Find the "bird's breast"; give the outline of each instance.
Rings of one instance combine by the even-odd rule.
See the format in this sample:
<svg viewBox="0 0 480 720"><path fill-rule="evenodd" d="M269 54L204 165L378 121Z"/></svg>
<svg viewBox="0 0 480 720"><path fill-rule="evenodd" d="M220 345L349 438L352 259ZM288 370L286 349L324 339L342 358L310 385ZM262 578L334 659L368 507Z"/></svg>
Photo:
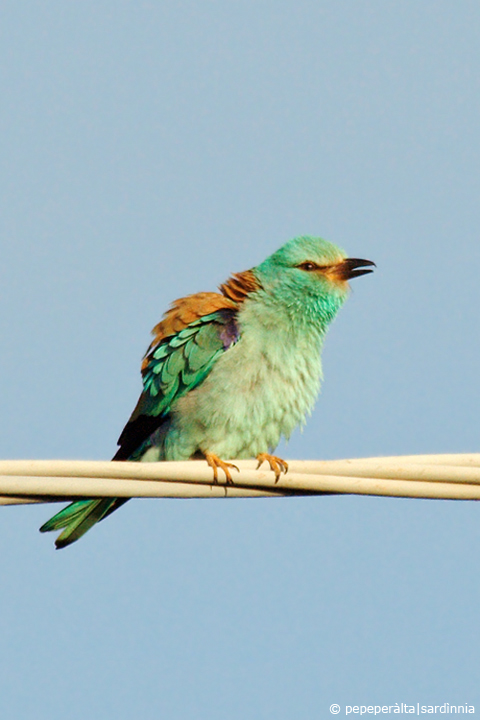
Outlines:
<svg viewBox="0 0 480 720"><path fill-rule="evenodd" d="M194 438L200 450L213 452L224 458L253 457L276 447L282 435L288 437L296 426L302 423L312 408L319 389L321 377L320 342L319 335L295 332L292 328L278 326L265 329L265 323L242 322L240 340L218 360L208 376L199 387L178 401L175 410L176 422Z"/></svg>

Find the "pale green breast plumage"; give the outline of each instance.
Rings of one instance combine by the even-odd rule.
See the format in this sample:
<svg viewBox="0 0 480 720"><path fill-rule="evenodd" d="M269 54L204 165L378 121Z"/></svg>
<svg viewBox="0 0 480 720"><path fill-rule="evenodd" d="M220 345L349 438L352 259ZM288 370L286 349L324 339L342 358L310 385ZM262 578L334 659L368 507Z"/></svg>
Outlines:
<svg viewBox="0 0 480 720"><path fill-rule="evenodd" d="M312 408L319 390L321 377L321 362L320 353L323 336L317 326L297 327L288 314L273 310L256 296L242 304L237 318L240 334L238 342L219 358L201 385L177 401L172 410L172 426L165 443L165 457L169 459L182 459L190 457L196 451L209 451L226 458L248 458L275 448L282 435L288 437L296 426L302 423Z"/></svg>

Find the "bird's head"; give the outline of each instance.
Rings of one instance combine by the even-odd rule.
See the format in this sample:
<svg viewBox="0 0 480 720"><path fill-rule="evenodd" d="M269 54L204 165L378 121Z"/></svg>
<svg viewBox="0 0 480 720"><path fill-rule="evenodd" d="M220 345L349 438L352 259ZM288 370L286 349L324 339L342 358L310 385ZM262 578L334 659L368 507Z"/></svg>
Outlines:
<svg viewBox="0 0 480 720"><path fill-rule="evenodd" d="M321 238L302 235L289 241L253 270L263 288L266 295L285 307L297 318L326 325L333 319L348 295L349 287L348 281L356 277L372 272L373 261L354 258L348 258L345 252L333 244Z"/></svg>

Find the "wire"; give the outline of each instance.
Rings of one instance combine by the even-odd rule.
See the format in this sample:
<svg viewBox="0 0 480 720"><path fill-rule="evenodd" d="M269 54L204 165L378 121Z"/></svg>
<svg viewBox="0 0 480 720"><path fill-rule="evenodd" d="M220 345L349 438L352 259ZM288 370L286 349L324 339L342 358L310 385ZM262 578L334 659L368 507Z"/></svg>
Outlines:
<svg viewBox="0 0 480 720"><path fill-rule="evenodd" d="M289 461L289 471L276 482L273 471L256 468L256 461L236 461L240 472L234 474L234 485L212 484L212 469L203 461L144 463L93 461L33 460L0 460L0 504L22 504L34 502L56 502L81 498L106 497L166 497L173 498L266 497L297 495L336 494L353 494L415 498L480 500L480 454L448 455L447 454L370 458L328 461Z"/></svg>

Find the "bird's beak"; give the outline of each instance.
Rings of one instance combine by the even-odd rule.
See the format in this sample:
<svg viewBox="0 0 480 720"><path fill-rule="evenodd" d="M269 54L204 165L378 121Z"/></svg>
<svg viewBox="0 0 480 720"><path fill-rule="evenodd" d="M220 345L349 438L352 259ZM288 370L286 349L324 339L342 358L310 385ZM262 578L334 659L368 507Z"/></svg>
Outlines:
<svg viewBox="0 0 480 720"><path fill-rule="evenodd" d="M375 263L369 260L354 258L346 258L335 265L331 267L331 272L335 277L337 279L345 281L373 272L372 267L376 267Z"/></svg>

